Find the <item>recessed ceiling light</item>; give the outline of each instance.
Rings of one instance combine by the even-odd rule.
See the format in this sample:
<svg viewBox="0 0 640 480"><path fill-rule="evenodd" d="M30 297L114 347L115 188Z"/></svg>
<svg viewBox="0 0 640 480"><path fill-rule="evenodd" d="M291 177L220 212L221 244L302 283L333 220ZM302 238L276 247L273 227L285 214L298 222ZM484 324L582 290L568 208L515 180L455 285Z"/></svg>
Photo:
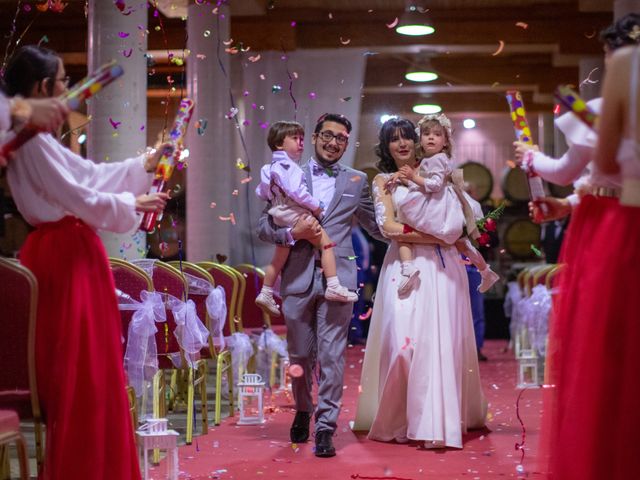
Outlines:
<svg viewBox="0 0 640 480"><path fill-rule="evenodd" d="M405 74L405 79L416 82L429 82L437 79L438 77L437 73L430 71L410 71Z"/></svg>
<svg viewBox="0 0 640 480"><path fill-rule="evenodd" d="M380 120L381 124L383 124L389 120L398 117L395 115L384 114L380 116Z"/></svg>
<svg viewBox="0 0 640 480"><path fill-rule="evenodd" d="M421 24L407 24L405 25L400 25L396 27L396 32L403 35L412 36L423 36L435 33L435 30L432 26Z"/></svg>
<svg viewBox="0 0 640 480"><path fill-rule="evenodd" d="M418 104L413 106L412 110L416 113L421 114L432 114L440 112L442 109L439 105L435 104Z"/></svg>

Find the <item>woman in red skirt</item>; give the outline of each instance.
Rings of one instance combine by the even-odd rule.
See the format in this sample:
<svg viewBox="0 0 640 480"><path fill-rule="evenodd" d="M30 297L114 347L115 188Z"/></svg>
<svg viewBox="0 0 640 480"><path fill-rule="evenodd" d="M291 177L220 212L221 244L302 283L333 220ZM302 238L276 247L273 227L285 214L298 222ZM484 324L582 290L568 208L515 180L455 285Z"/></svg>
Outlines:
<svg viewBox="0 0 640 480"><path fill-rule="evenodd" d="M55 480L86 479L140 479L140 472L125 388L120 320L113 282L105 250L96 229L124 232L134 229L139 221L136 212L159 211L165 206L167 194L145 195L152 181L158 155L144 155L116 163L95 164L69 151L50 134L41 133L17 150L8 165L8 181L17 207L26 220L37 228L28 237L20 253L21 262L31 270L38 280L39 292L36 337L36 367L39 397L43 407L47 429L46 456L41 478ZM36 98L58 96L65 91L68 78L61 60L54 52L40 47L28 46L18 50L7 67L4 78L8 95Z"/></svg>

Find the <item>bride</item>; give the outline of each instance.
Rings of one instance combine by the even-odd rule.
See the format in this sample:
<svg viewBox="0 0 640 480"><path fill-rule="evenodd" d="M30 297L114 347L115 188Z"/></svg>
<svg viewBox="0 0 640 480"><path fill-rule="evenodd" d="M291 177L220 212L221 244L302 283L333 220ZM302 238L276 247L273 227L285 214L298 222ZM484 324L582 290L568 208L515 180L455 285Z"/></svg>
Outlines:
<svg viewBox="0 0 640 480"><path fill-rule="evenodd" d="M376 208L376 218L383 234L391 240L380 274L364 361L354 430L367 430L369 439L404 443L410 440L421 441L426 448L462 447L462 436L467 430L484 426L487 407L480 383L466 272L459 253L454 246L441 244L434 237L411 231L395 220L395 206L409 191L401 184L390 194L385 187L390 175L404 165L414 166L417 136L414 125L409 120L393 118L381 127L376 154L381 158L377 166L383 173L375 177L373 186ZM401 264L398 253L398 241L412 243L416 266L420 271L418 284L408 296L398 297L398 283L401 278Z"/></svg>

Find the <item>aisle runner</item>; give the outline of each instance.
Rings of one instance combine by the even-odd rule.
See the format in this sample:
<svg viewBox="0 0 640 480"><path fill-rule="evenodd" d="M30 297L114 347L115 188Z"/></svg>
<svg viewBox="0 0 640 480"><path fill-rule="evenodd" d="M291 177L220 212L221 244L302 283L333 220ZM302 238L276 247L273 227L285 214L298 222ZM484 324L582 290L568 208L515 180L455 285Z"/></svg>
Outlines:
<svg viewBox="0 0 640 480"><path fill-rule="evenodd" d="M343 407L334 441L337 451L337 457L326 459L316 458L313 454L313 437L309 443L292 446L288 440L290 424L294 414L292 400L283 394L275 395L265 403L271 407L264 426L235 426L236 419L225 419L220 427L210 428L208 436L194 436L194 444L180 448L180 479L202 480L207 479L233 480L258 479L345 479L360 478L417 480L421 479L464 480L476 480L513 478L543 479L536 461L537 446L542 404L540 390L534 389L526 391L520 403L520 413L526 427L525 474L519 474L516 469L520 456L513 446L521 440L522 431L516 416L515 402L519 391L515 389L517 365L512 352L504 353L505 341L487 341L483 350L490 360L481 364L481 375L486 396L490 403L488 429L471 432L464 438L464 450L447 449L438 451L418 449L416 445L386 444L367 440L365 435L352 433L347 425L354 417L363 351L361 346L349 347L345 373L346 382L343 400ZM164 478L162 465L153 471L153 479Z"/></svg>

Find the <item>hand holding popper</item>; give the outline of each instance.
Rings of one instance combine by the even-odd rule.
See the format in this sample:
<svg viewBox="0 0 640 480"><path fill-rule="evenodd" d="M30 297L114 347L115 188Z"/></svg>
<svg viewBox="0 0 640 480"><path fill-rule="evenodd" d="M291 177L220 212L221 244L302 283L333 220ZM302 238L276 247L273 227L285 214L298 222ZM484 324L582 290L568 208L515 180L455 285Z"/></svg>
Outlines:
<svg viewBox="0 0 640 480"><path fill-rule="evenodd" d="M154 180L149 192L151 194L163 191L174 170L181 148L175 148L181 145L194 109L194 101L188 98L183 98L180 103L173 126L169 135L170 140L174 145L173 149L172 147L165 148L157 165ZM154 229L158 214L154 212L149 212L144 214L141 224L140 229L144 231L149 232Z"/></svg>
<svg viewBox="0 0 640 480"><path fill-rule="evenodd" d="M506 98L510 108L512 121L514 125L517 139L522 142L533 146L530 129L526 118L524 105L520 91L506 91ZM538 201L546 196L544 190L542 179L530 168L524 164L522 166L526 173L530 196L534 202ZM546 206L542 202L540 205L541 210L546 213Z"/></svg>

